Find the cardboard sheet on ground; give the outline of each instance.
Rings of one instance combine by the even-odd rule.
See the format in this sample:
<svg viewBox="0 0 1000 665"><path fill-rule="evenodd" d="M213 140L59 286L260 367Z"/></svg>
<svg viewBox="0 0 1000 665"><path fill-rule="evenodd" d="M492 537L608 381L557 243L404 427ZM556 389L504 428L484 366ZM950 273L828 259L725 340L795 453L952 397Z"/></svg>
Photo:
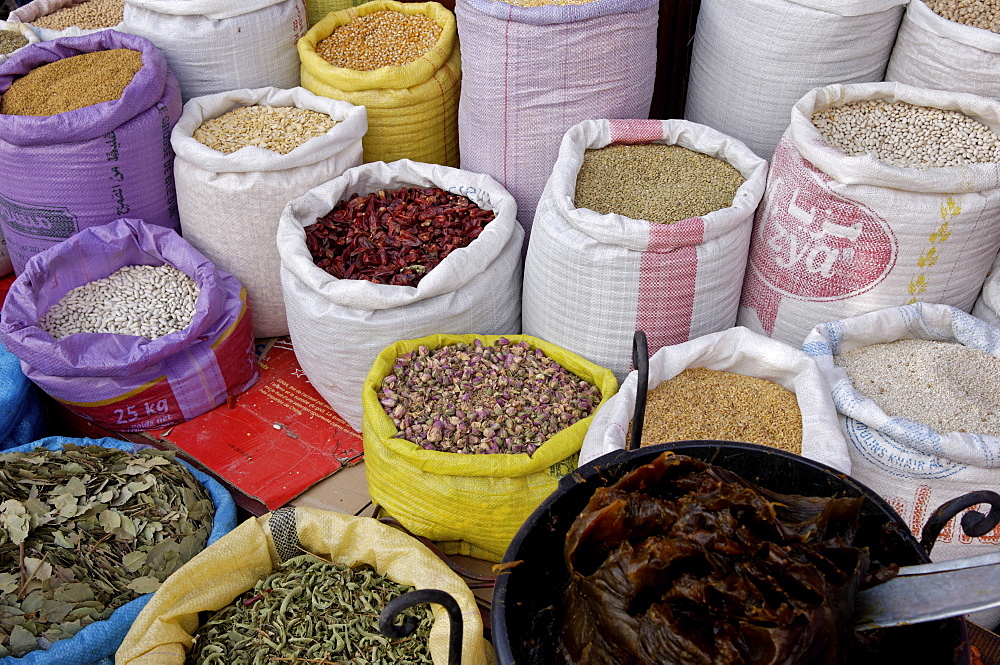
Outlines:
<svg viewBox="0 0 1000 665"><path fill-rule="evenodd" d="M339 416L308 382L296 359L290 341L285 337L262 341L257 350L260 377L253 387L228 404L224 404L196 418L170 428L132 433L97 431L92 424L77 420L69 423L69 428L79 436L113 436L176 451L181 457L220 480L233 492L236 504L254 514L259 515L284 505L320 481L339 471L362 462L362 437Z"/></svg>

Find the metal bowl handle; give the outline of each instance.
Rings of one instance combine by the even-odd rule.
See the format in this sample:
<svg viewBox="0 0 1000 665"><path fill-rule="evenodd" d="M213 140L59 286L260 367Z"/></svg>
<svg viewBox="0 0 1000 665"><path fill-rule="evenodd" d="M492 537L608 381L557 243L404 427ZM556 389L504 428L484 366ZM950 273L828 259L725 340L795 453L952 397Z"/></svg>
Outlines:
<svg viewBox="0 0 1000 665"><path fill-rule="evenodd" d="M647 398L649 363L647 338L643 330L636 330L634 334L632 356L633 366L638 370L635 404L630 438L628 444L628 451L635 450L640 447Z"/></svg>
<svg viewBox="0 0 1000 665"><path fill-rule="evenodd" d="M1000 521L1000 494L987 490L982 490L965 494L944 503L933 512L922 529L920 545L928 555L942 530L953 517L965 510L974 506L985 503L990 504L990 512L985 515L976 511L968 511L961 517L961 525L965 534L971 537L979 537L990 533Z"/></svg>
<svg viewBox="0 0 1000 665"><path fill-rule="evenodd" d="M413 606L425 603L435 603L444 606L448 613L450 625L448 665L460 665L462 654L463 620L461 608L455 599L447 592L437 589L417 589L397 597L386 604L379 617L379 630L388 638L401 638L409 636L417 629L419 621L411 616L405 617L402 625L395 625L395 618L403 611Z"/></svg>

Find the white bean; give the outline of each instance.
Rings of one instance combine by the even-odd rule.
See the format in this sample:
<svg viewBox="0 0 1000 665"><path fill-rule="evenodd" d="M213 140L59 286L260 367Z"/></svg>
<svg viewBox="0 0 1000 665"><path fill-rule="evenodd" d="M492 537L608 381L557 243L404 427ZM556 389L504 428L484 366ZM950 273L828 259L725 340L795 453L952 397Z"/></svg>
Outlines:
<svg viewBox="0 0 1000 665"><path fill-rule="evenodd" d="M125 266L105 279L95 280L72 290L46 312L38 326L58 340L72 334L84 332L102 332L134 335L154 339L184 329L192 322L199 288L192 278L170 265L154 266Z"/></svg>

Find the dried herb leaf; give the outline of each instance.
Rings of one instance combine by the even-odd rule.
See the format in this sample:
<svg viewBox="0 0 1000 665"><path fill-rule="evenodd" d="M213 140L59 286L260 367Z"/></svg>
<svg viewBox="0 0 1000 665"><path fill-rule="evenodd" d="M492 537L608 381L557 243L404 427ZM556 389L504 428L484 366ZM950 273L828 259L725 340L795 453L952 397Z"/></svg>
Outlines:
<svg viewBox="0 0 1000 665"><path fill-rule="evenodd" d="M58 452L39 448L29 453L0 453L0 539L0 657L18 656L70 637L90 623L108 618L117 607L158 587L163 580L204 547L212 527L215 508L204 487L169 453L149 449L135 453L99 446L69 446Z"/></svg>
<svg viewBox="0 0 1000 665"><path fill-rule="evenodd" d="M378 630L378 617L387 602L413 588L392 582L365 565L352 569L307 554L289 559L281 567L217 613L199 629L187 660L189 665L205 662L247 665L262 663L331 663L342 665L368 665L372 663L432 663L427 642L434 615L427 605L408 608L401 614L418 620L418 628L409 638L390 641Z"/></svg>
<svg viewBox="0 0 1000 665"><path fill-rule="evenodd" d="M127 587L140 594L150 593L155 591L160 587L161 583L157 578L145 576L147 577L140 577L132 580Z"/></svg>

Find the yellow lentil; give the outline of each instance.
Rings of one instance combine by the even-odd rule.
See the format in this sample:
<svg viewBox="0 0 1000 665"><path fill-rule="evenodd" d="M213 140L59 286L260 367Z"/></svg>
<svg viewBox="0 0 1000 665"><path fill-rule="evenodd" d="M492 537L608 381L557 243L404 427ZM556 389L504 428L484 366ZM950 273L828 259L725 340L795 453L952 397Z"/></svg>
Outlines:
<svg viewBox="0 0 1000 665"><path fill-rule="evenodd" d="M442 28L428 17L420 14L413 15L388 10L375 12L356 18L334 30L329 36L317 43L316 53L335 66L360 71L369 71L386 66L403 66L415 61L436 45L442 34Z"/></svg>
<svg viewBox="0 0 1000 665"><path fill-rule="evenodd" d="M698 367L688 369L648 391L641 446L684 440L722 440L750 442L801 454L802 432L802 417L795 394L775 382L731 372Z"/></svg>

